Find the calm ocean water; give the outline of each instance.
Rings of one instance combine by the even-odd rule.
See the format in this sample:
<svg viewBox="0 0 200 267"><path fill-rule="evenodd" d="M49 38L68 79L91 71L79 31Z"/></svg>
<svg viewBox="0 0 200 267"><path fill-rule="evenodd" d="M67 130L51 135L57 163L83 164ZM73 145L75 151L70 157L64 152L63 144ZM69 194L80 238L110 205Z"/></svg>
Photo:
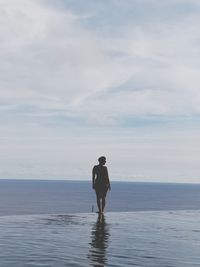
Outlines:
<svg viewBox="0 0 200 267"><path fill-rule="evenodd" d="M66 266L73 267L107 267L124 267L128 266L149 267L196 267L200 265L200 185L172 184L144 183L134 183L112 182L112 190L108 196L108 205L106 214L100 217L95 213L90 212L95 202L95 196L90 182L50 181L28 181L0 180L0 267L55 266L62 267Z"/></svg>
<svg viewBox="0 0 200 267"><path fill-rule="evenodd" d="M91 212L93 204L96 209L95 191L91 189L91 182L53 181L23 180L0 180L0 215L14 215L37 214L49 214L70 213ZM112 182L112 190L108 194L108 200L107 211L118 211L122 212L131 211L171 210L195 210L200 208L200 185L184 184L141 183L116 182Z"/></svg>

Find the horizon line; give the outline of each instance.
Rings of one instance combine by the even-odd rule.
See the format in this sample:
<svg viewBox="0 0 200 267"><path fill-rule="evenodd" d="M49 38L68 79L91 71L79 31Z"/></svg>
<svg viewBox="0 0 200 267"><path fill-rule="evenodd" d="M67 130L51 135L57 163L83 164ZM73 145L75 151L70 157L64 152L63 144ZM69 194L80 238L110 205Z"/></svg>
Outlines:
<svg viewBox="0 0 200 267"><path fill-rule="evenodd" d="M41 178L43 179L37 178L0 178L0 181L41 181L64 182L64 181L69 182L90 182L93 180L88 180L82 179L84 180L74 179L76 180L68 179L55 179ZM134 181L126 180L111 180L111 184L112 182L127 183L142 183L159 184L175 184L196 185L200 185L200 182L176 182L158 181L147 181L143 180L139 181L138 180Z"/></svg>

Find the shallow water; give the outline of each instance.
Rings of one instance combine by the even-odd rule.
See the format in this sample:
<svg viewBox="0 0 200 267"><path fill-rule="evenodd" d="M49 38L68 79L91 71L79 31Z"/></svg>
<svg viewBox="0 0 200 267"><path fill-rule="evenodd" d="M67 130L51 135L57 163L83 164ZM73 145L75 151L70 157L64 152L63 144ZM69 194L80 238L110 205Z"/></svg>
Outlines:
<svg viewBox="0 0 200 267"><path fill-rule="evenodd" d="M200 211L155 211L153 212L133 212L121 213L109 212L100 217L94 213L49 215L9 216L4 216L0 217L0 267L50 266L70 266L74 267L95 266L108 266L116 267L120 266L161 267L187 267L200 266Z"/></svg>

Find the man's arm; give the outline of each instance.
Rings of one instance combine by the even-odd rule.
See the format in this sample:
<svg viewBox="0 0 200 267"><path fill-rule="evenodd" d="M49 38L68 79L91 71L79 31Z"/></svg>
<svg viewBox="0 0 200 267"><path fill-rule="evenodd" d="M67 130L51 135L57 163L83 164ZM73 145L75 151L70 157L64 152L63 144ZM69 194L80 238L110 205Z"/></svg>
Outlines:
<svg viewBox="0 0 200 267"><path fill-rule="evenodd" d="M93 190L95 186L95 178L96 174L95 169L95 165L92 171L92 186Z"/></svg>
<svg viewBox="0 0 200 267"><path fill-rule="evenodd" d="M108 183L108 187L110 191L111 189L111 187L109 177L108 170L106 166L106 174Z"/></svg>

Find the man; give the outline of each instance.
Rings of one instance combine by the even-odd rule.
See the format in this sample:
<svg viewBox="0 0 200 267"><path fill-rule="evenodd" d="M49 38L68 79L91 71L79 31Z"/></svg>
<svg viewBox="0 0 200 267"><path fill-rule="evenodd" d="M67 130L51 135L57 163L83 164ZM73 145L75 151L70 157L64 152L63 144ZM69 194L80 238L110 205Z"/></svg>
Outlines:
<svg viewBox="0 0 200 267"><path fill-rule="evenodd" d="M106 166L104 166L106 162L106 157L103 156L98 159L99 163L99 165L95 165L92 172L93 174L92 182L93 190L94 188L96 192L98 211L99 209L99 213L103 213L104 211L105 206L106 202L105 200L108 189L111 190L110 182L109 180L108 171Z"/></svg>

